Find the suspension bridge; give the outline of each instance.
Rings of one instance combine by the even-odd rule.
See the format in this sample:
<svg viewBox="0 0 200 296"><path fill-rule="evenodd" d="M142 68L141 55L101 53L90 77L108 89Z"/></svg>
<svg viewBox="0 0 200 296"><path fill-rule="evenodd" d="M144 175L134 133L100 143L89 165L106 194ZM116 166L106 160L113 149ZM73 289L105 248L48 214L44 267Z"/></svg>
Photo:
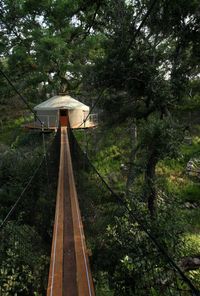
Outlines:
<svg viewBox="0 0 200 296"><path fill-rule="evenodd" d="M193 284L176 263L172 257L158 240L144 220L141 216L137 207L130 209L125 200L115 193L99 173L81 148L69 126L61 126L58 131L49 151L47 151L30 179L21 194L0 225L0 248L3 259L10 255L6 249L8 245L15 252L26 252L22 243L24 240L24 232L11 227L14 213L16 218L17 210L23 200L35 192L35 185L41 177L41 173L48 176L43 182L51 177L51 171L58 171L55 176L55 185L57 181L56 201L54 225L50 261L46 291L46 296L91 296L95 295L95 290L89 260L79 202L81 206L86 202L84 194L84 188L83 183L94 189L100 203L107 199L114 204L117 210L125 212L129 215L134 241L131 245L132 251L132 259L134 264L137 268L134 272L134 277L130 279L132 283L132 295L148 295L153 296L157 295L172 296L181 295L179 296L200 295L199 291ZM0 295L3 296L7 295L6 288L13 275L8 272L2 273L3 265L0 276ZM116 216L121 214L111 211L109 215L114 222ZM30 237L30 245L34 234L31 235L30 230L25 229ZM79 178L81 170L88 173L84 173L82 181ZM45 168L52 162L52 165L47 170L46 174L44 174ZM57 161L53 163L52 160L57 153ZM49 187L47 192L52 192L51 186ZM30 246L34 249L38 246ZM1 265L3 262L0 257Z"/></svg>
<svg viewBox="0 0 200 296"><path fill-rule="evenodd" d="M58 132L50 150L46 153L44 148L44 156L33 174L0 225L0 296L19 295L35 295L35 293L29 294L25 291L18 292L9 290L9 284L13 279L12 267L9 273L4 265L7 257L9 261L12 256L20 256L21 261L25 261L27 246L37 249L37 246L31 244L32 240L36 240L35 234L30 227L23 227L23 232L21 232L22 225L17 226L17 212L23 200L29 197L29 203L34 201L39 191L34 189L42 181L49 188L44 192L47 196L51 194L56 195L56 205L50 264L46 290L47 296L74 296L95 295L95 290L92 278L92 273L90 268L79 204L83 203L84 195L84 183L93 188L101 203L105 198L127 213L131 222L133 238L134 243L131 244L132 252L132 259L135 269L131 278L125 280L131 281L131 295L140 296L174 296L178 295L183 296L200 295L199 291L179 267L172 256L168 254L166 248L160 243L142 217L136 204L131 209L121 197L113 191L83 152L70 128L62 127ZM123 52L118 55L118 63L132 45L158 1L154 0L149 7L135 33ZM43 122L34 112L31 107L15 87L5 73L0 69L2 75L38 120L44 130ZM99 103L106 88L105 87L98 97L92 109ZM84 172L87 168L87 175L83 174L82 181L78 178L80 170ZM33 212L29 211L27 215L30 220ZM114 221L116 213L110 213ZM22 280L21 274L16 280ZM25 249L23 241L28 244ZM54 192L54 187L57 187L57 193ZM85 124L89 114L84 120ZM124 292L130 295L129 291ZM54 182L49 182L50 178Z"/></svg>
<svg viewBox="0 0 200 296"><path fill-rule="evenodd" d="M24 225L14 226L13 221L17 221L17 209L19 213L25 209L20 209L21 201L27 199L27 222L30 224L37 220L32 212L37 206L37 199L45 191L46 199L56 199L51 251L47 283L41 295L54 296L95 296L95 289L89 259L84 230L89 234L93 232L94 240L99 234L91 227L101 220L101 225L102 232L106 232L108 226L115 225L116 218L122 215L128 216L132 234L134 238L133 244L127 241L132 255L131 261L135 266L129 279L125 279L131 287L131 295L129 290L125 291L126 295L149 296L161 295L168 296L200 296L199 292L188 277L181 269L167 250L155 235L154 231L141 214L137 205L133 201L132 210L123 198L116 194L99 173L81 148L74 135L68 120L61 118L61 124L49 149L46 151L45 136L42 132L44 154L41 161L14 204L0 224L0 261L1 265L0 274L0 296L8 295L7 288L15 275L13 267L8 272L6 262L12 259L12 252L20 258L20 264L26 261L26 254L27 246L39 253L39 247L31 244L35 235L34 231ZM88 213L89 219L85 221L83 226L80 208L90 208L93 202L98 209L94 216L91 209ZM49 219L43 214L42 219L37 226L38 228ZM110 206L102 214L102 205L105 201ZM88 194L88 189L94 191L95 195ZM21 295L12 289L10 294ZM18 280L22 280L20 274ZM64 116L68 116L67 111ZM129 260L131 258L124 256ZM53 189L57 188L57 192ZM134 201L134 197L130 199Z"/></svg>
<svg viewBox="0 0 200 296"><path fill-rule="evenodd" d="M74 178L71 157L70 148L68 138L67 127L61 127L60 157L60 161L58 183L56 208L54 228L52 247L51 260L47 293L48 296L59 295L80 295L91 296L95 295L88 257L80 211L79 207Z"/></svg>

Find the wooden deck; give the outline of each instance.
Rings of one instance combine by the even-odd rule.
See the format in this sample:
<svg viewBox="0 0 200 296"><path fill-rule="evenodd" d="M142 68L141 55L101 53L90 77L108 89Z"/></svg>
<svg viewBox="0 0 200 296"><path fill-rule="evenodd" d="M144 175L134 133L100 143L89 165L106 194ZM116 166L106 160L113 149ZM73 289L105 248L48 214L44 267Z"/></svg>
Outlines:
<svg viewBox="0 0 200 296"><path fill-rule="evenodd" d="M86 124L81 124L83 125L77 124L70 127L73 129L84 129L93 128L97 126L97 123L91 122L86 122ZM37 124L34 122L30 123L28 123L22 126L26 129L36 130L40 131L42 130L41 125ZM55 131L59 128L54 126L49 127L45 127L45 125L43 129L44 132L51 131Z"/></svg>
<svg viewBox="0 0 200 296"><path fill-rule="evenodd" d="M67 128L65 127L61 127L61 140L60 161L56 209L52 247L47 296L94 296L95 294L89 263L83 228L79 206L75 184L72 165L70 150L68 139Z"/></svg>

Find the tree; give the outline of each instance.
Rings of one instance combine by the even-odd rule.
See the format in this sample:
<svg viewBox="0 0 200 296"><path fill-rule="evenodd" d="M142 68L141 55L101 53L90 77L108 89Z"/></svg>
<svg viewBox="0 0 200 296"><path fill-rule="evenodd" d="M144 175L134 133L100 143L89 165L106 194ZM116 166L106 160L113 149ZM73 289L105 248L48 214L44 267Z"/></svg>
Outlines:
<svg viewBox="0 0 200 296"><path fill-rule="evenodd" d="M167 1L157 1L140 30L136 30L149 11L152 1L131 2L119 1L114 5L110 0L104 9L104 14L99 15L99 30L106 33L102 46L104 50L104 56L98 57L91 73L93 77L91 86L105 90L102 104L109 114L110 122L122 122L128 119L134 120L141 130L148 131L148 137L144 138L142 133L138 135L142 144L140 151L144 153L142 157L146 158L146 152L149 148L149 154L144 173L147 186L149 211L153 213L156 193L155 188L155 168L159 160L173 154L174 144L174 137L171 132L176 124L176 111L184 102L185 98L188 94L188 87L199 71L197 48L199 48L199 34L198 25L199 21L198 4L195 0L188 3L182 0L172 4ZM182 137L177 137L177 141L181 142ZM130 163L135 162L131 158ZM145 151L142 147L146 147Z"/></svg>
<svg viewBox="0 0 200 296"><path fill-rule="evenodd" d="M42 1L39 3L36 1L29 0L25 1L1 1L1 18L0 25L2 30L1 37L1 56L2 66L17 84L20 91L23 89L24 94L33 99L37 99L38 95L43 96L48 93L68 92L77 91L82 82L84 67L89 63L90 57L90 53L96 45L94 39L94 35L91 33L97 12L101 4L100 1L70 1L66 0L60 1Z"/></svg>

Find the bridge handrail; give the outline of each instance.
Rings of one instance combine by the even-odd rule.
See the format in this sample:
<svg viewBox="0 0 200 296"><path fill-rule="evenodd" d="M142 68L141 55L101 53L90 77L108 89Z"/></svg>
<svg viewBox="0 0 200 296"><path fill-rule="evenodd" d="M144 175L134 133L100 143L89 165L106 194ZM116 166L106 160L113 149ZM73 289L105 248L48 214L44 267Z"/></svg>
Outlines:
<svg viewBox="0 0 200 296"><path fill-rule="evenodd" d="M149 227L145 223L141 217L139 218L137 206L133 204L134 206L134 211L130 209L125 199L124 199L115 192L105 180L102 176L97 170L87 155L83 151L72 131L71 132L71 139L73 147L77 149L82 155L82 156L86 162L93 170L110 193L112 196L116 198L116 200L124 206L132 219L137 222L140 228L143 232L145 232L149 239L154 245L160 253L162 256L169 264L172 268L179 276L182 280L188 287L190 290L191 295L198 296L200 296L200 291L195 287L191 281L179 267L171 257L162 245L155 237L151 232Z"/></svg>

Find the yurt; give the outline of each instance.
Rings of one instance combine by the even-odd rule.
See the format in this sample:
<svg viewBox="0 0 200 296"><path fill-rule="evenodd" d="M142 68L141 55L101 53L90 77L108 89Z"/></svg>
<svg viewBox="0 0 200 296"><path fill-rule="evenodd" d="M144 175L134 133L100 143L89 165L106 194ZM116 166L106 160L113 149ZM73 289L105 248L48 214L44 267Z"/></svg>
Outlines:
<svg viewBox="0 0 200 296"><path fill-rule="evenodd" d="M45 127L50 128L56 128L60 125L63 126L67 126L70 124L71 127L77 127L84 123L84 120L87 116L89 112L89 107L86 105L68 95L56 95L49 99L34 107L36 113L38 118L43 122ZM40 124L37 118L36 119L36 124Z"/></svg>

